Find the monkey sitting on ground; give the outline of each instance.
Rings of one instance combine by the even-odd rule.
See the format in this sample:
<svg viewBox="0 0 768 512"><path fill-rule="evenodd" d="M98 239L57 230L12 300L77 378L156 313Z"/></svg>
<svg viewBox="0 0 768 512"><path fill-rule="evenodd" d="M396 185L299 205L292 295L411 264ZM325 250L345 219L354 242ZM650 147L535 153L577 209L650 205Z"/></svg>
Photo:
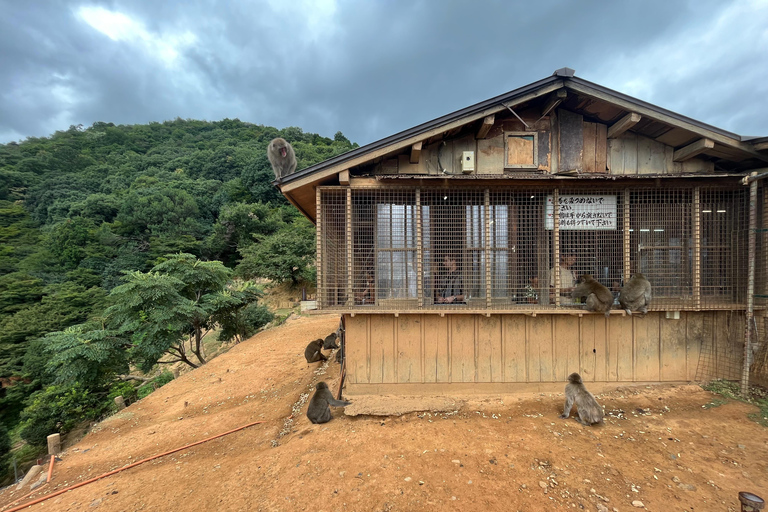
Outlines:
<svg viewBox="0 0 768 512"><path fill-rule="evenodd" d="M352 402L336 400L325 382L322 381L317 384L315 392L310 401L307 411L307 416L312 423L317 424L326 423L332 419L331 412L329 406L340 407L348 406Z"/></svg>
<svg viewBox="0 0 768 512"><path fill-rule="evenodd" d="M267 154L268 158L277 179L279 179L295 171L297 164L294 150L290 144L285 140L281 138L275 138L268 144Z"/></svg>
<svg viewBox="0 0 768 512"><path fill-rule="evenodd" d="M311 363L321 361L328 361L327 357L322 354L323 344L323 339L318 339L309 343L306 348L304 354L306 359L308 363Z"/></svg>
<svg viewBox="0 0 768 512"><path fill-rule="evenodd" d="M614 299L613 295L609 289L598 282L590 274L585 274L578 279L578 283L572 292L572 297L574 300L578 298L586 298L585 310L590 311L603 312L607 318L610 313L610 309Z"/></svg>
<svg viewBox="0 0 768 512"><path fill-rule="evenodd" d="M324 339L323 345L323 349L335 349L339 348L339 347L336 342L337 338L337 334L334 332L330 334Z"/></svg>
<svg viewBox="0 0 768 512"><path fill-rule="evenodd" d="M560 418L565 419L570 416L571 409L575 402L577 409L577 421L586 426L602 422L604 416L602 407L598 404L595 398L585 387L579 374L573 372L568 378L569 382L566 386L565 391L565 402L564 411Z"/></svg>
<svg viewBox="0 0 768 512"><path fill-rule="evenodd" d="M630 279L620 292L619 297L619 302L629 315L634 311L639 311L646 315L647 308L652 298L651 291L651 286L649 282L642 273L636 273Z"/></svg>

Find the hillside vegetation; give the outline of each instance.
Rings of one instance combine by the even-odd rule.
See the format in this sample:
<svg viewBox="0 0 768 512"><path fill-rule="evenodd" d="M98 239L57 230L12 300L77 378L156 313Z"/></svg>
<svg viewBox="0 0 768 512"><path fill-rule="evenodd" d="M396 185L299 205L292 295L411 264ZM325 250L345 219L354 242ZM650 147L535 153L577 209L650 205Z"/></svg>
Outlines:
<svg viewBox="0 0 768 512"><path fill-rule="evenodd" d="M198 366L206 361L200 338L213 326L221 327L220 339L243 339L271 317L258 302L262 289L248 280L257 277L296 282L314 279L314 229L272 186L273 175L265 153L268 142L277 135L288 139L296 150L299 169L355 148L339 131L333 140L295 128L278 129L232 120L210 122L178 119L170 122L125 126L99 122L88 128L73 126L50 137L0 145L0 411L0 475L7 469L9 447L21 439L40 445L51 428L62 432L85 420L97 418L107 412L113 396L138 392L128 370L151 370L160 358Z"/></svg>

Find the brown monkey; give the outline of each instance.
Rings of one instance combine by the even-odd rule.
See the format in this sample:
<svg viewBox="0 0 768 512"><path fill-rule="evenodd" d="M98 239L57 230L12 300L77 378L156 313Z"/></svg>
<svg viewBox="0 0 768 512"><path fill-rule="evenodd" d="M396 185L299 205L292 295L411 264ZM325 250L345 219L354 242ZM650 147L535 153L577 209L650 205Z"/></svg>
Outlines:
<svg viewBox="0 0 768 512"><path fill-rule="evenodd" d="M589 426L603 421L603 409L597 402L595 398L585 387L579 374L573 372L568 378L569 383L565 387L565 402L564 411L560 418L565 419L569 417L572 406L575 404L577 408L577 420L584 425Z"/></svg>
<svg viewBox="0 0 768 512"><path fill-rule="evenodd" d="M322 354L323 344L323 339L318 339L309 343L306 348L304 354L306 359L308 363L311 363L321 361L328 361L327 357Z"/></svg>
<svg viewBox="0 0 768 512"><path fill-rule="evenodd" d="M635 273L622 289L619 295L619 302L630 316L633 310L642 312L643 314L647 314L647 308L652 298L651 291L651 286L649 282L642 273Z"/></svg>
<svg viewBox="0 0 768 512"><path fill-rule="evenodd" d="M614 298L610 290L598 282L590 274L585 274L580 277L577 284L572 293L572 297L574 300L578 298L586 298L585 310L599 312L604 312L606 317L608 317Z"/></svg>
<svg viewBox="0 0 768 512"><path fill-rule="evenodd" d="M315 392L310 401L307 411L307 416L312 423L317 424L325 423L331 420L332 418L329 406L340 407L344 407L351 404L351 402L345 401L340 401L333 398L333 395L325 382L322 381L317 384Z"/></svg>
<svg viewBox="0 0 768 512"><path fill-rule="evenodd" d="M275 138L268 145L267 155L276 177L278 179L294 172L297 165L295 153L291 145L285 140L281 138Z"/></svg>
<svg viewBox="0 0 768 512"><path fill-rule="evenodd" d="M337 336L336 332L333 332L326 337L323 342L323 349L336 349L340 347L336 344Z"/></svg>

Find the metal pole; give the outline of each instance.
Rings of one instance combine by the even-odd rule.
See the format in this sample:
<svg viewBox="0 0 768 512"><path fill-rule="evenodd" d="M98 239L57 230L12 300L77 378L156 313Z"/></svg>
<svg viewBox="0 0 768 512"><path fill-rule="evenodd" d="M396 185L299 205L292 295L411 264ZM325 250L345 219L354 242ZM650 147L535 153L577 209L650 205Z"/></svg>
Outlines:
<svg viewBox="0 0 768 512"><path fill-rule="evenodd" d="M751 336L754 313L755 260L756 242L757 214L757 199L758 181L753 179L750 183L749 216L748 249L748 271L747 294L747 305L745 321L745 331L744 354L741 384L741 392L742 396L747 397L749 393L749 378L751 346Z"/></svg>

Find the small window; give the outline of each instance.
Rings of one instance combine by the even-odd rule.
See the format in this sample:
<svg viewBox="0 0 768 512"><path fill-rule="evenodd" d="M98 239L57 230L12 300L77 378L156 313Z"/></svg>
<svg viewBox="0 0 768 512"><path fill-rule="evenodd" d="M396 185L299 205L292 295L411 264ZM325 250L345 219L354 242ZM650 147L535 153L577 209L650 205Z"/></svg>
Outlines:
<svg viewBox="0 0 768 512"><path fill-rule="evenodd" d="M534 168L538 168L538 134L529 132L507 132L505 135L505 167L517 169Z"/></svg>

